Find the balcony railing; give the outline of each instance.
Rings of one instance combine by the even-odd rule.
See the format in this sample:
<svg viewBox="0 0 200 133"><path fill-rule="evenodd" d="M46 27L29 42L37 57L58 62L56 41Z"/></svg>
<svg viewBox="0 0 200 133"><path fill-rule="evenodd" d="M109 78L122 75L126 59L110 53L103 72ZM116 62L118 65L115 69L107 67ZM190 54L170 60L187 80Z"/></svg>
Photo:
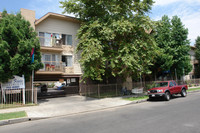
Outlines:
<svg viewBox="0 0 200 133"><path fill-rule="evenodd" d="M54 47L61 48L62 46L62 40L61 39L57 39L52 37L53 38L43 37L39 36L40 46L49 47Z"/></svg>
<svg viewBox="0 0 200 133"><path fill-rule="evenodd" d="M42 69L40 69L40 71L51 72L64 72L63 62L62 64L62 62L52 61L44 61L42 62L44 66L44 68Z"/></svg>

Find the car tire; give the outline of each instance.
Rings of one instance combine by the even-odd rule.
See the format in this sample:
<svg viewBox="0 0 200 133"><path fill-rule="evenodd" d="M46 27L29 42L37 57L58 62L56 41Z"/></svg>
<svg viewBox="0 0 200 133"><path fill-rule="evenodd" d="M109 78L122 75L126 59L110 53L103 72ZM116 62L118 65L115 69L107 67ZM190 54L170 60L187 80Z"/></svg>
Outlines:
<svg viewBox="0 0 200 133"><path fill-rule="evenodd" d="M148 101L149 99L149 101L153 101L154 98L150 96L149 97Z"/></svg>
<svg viewBox="0 0 200 133"><path fill-rule="evenodd" d="M186 97L187 95L186 89L182 89L181 94L182 97Z"/></svg>
<svg viewBox="0 0 200 133"><path fill-rule="evenodd" d="M165 96L164 97L166 101L169 101L171 96L169 95L171 94L167 91L166 93L165 91Z"/></svg>

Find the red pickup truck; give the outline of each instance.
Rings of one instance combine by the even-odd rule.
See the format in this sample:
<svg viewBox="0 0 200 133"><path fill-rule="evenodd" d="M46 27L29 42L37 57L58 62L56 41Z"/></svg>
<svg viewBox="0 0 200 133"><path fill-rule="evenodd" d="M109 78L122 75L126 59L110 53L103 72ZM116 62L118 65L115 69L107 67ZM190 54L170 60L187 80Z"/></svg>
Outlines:
<svg viewBox="0 0 200 133"><path fill-rule="evenodd" d="M171 97L171 95L176 94L181 94L182 97L186 97L187 96L187 92L188 88L187 85L176 85L178 84L174 81L173 80L169 81L166 81L156 82L154 86L155 86L155 87L148 90L148 95L150 100L155 97L162 97L167 101L169 101Z"/></svg>

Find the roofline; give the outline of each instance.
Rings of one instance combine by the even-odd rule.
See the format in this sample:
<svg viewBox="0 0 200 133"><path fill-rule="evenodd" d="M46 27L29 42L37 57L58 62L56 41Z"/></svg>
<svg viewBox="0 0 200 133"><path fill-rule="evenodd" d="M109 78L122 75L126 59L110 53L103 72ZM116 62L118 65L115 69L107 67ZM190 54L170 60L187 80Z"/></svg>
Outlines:
<svg viewBox="0 0 200 133"><path fill-rule="evenodd" d="M190 46L192 49L196 49L196 47L194 46Z"/></svg>
<svg viewBox="0 0 200 133"><path fill-rule="evenodd" d="M77 18L69 16L56 13L50 12L49 12L43 16L35 21L35 26L39 24L43 21L49 17L52 17L61 19L70 21L78 23L80 23L80 22Z"/></svg>

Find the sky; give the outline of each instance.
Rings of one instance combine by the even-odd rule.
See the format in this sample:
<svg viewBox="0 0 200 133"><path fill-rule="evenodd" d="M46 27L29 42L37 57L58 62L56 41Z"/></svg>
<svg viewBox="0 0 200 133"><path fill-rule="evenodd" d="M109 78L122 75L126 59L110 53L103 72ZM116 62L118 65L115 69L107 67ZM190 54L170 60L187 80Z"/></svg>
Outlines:
<svg viewBox="0 0 200 133"><path fill-rule="evenodd" d="M188 28L189 32L188 39L190 39L190 45L192 45L193 46L198 35L199 37L200 35L200 0L154 0L155 2L149 15L153 20L159 20L161 19L163 15L167 15L171 18L176 15L179 17L185 26L185 28ZM63 9L58 6L60 6L59 1L63 1L61 0L0 0L0 12L1 12L5 9L10 13L16 13L20 11L20 8L30 9L31 10L35 10L36 12L36 17L37 19L49 12L59 13L61 14L63 10Z"/></svg>

